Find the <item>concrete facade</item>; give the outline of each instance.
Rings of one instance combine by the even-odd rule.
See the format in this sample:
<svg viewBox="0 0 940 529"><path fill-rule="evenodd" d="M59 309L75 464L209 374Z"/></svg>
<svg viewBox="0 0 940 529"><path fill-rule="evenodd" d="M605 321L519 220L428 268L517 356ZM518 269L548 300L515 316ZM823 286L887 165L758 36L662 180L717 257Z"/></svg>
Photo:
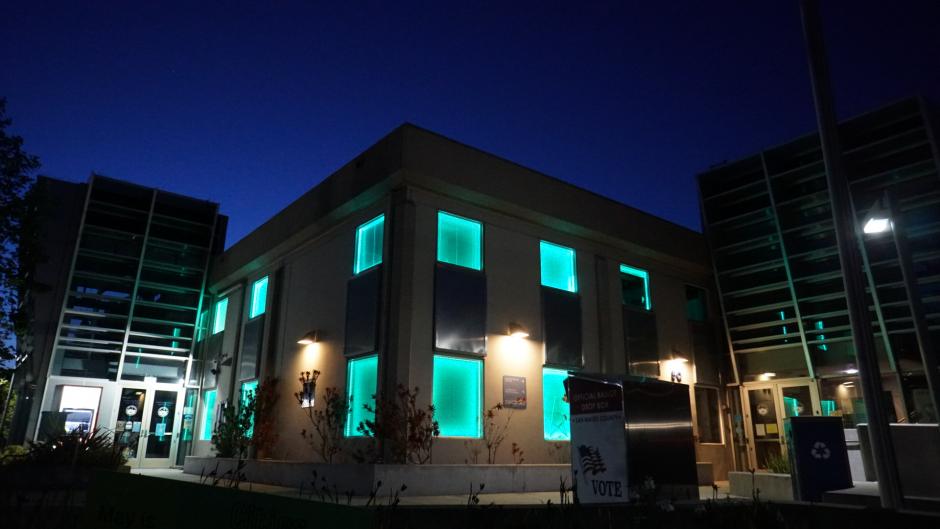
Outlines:
<svg viewBox="0 0 940 529"><path fill-rule="evenodd" d="M686 307L686 284L710 290L712 279L703 236L629 207L411 125L404 125L388 135L214 260L209 285L213 299L229 298L220 352L233 361L220 367L218 398L236 400L239 382L234 371L240 360L248 311L247 293L257 278L269 277L259 374L279 378L276 418L279 439L267 458L312 461L316 455L299 433L310 426L292 394L299 389L298 372L319 369L318 398L326 386L345 390L347 372L344 342L348 280L352 277L356 227L382 213L385 217L378 344L380 392L399 383L418 388L421 406L432 400L434 340L434 300L438 210L479 221L483 226L483 272L486 279L486 353L483 359L483 411L502 401L503 375L526 377L527 409L514 410L506 441L495 462L512 463L509 446L516 442L523 451L526 463L566 463L568 444L543 440L541 371L545 364L540 294L540 239L575 249L580 300L583 370L619 374L627 371L619 271L621 262L648 271L657 335L660 376L668 381L674 371L688 384L699 378L723 381L721 354L713 347L714 357L698 363L693 356ZM722 443L697 445L699 460L713 463L716 479L722 479L730 466L728 420L722 420ZM467 446L473 439L438 437L433 442L433 463L466 463L470 457ZM506 336L509 322L519 322L530 332L522 341ZM211 455L210 442L196 439L193 456ZM313 345L297 345L298 339L316 329L321 339ZM698 364L716 367L706 378L696 373ZM205 421L206 406L199 404L195 424ZM347 454L364 440L348 438ZM715 306L709 306L709 315L719 314Z"/></svg>

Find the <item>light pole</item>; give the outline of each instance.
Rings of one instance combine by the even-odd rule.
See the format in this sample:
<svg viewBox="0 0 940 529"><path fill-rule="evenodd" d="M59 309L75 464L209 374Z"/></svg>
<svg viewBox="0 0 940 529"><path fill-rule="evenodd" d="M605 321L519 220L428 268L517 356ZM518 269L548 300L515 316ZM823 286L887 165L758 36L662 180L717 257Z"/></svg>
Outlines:
<svg viewBox="0 0 940 529"><path fill-rule="evenodd" d="M902 217L893 190L889 188L884 193L882 208L878 203L869 211L863 226L863 233L873 236L887 232L891 232L911 313L916 338L934 411L934 421L938 420L940 413L940 375L931 336L926 319L920 294L917 287L911 254Z"/></svg>
<svg viewBox="0 0 940 529"><path fill-rule="evenodd" d="M875 351L870 315L863 280L857 233L857 222L852 213L850 190L839 145L837 125L822 34L822 25L818 0L801 0L801 11L820 139L832 211L834 227L846 297L847 307L857 361L858 375L869 418L869 433L872 455L878 476L878 485L882 506L889 509L897 509L903 506L903 497L882 391L879 363Z"/></svg>

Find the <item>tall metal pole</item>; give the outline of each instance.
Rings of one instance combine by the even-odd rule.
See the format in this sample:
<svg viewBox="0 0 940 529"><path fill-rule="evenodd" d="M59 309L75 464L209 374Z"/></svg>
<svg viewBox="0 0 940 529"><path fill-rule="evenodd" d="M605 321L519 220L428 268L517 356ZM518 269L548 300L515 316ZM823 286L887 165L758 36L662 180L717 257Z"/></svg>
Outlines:
<svg viewBox="0 0 940 529"><path fill-rule="evenodd" d="M872 454L877 472L882 506L891 509L901 508L903 500L893 446L883 400L879 366L875 348L859 253L857 221L852 214L849 184L845 173L838 140L837 122L833 106L818 0L801 0L802 20L810 70L821 145L827 176L828 187L833 213L833 218L847 300L847 305L863 394L869 419L869 432Z"/></svg>
<svg viewBox="0 0 940 529"><path fill-rule="evenodd" d="M917 289L911 254L908 244L904 223L892 189L886 189L885 194L890 219L892 223L892 232L905 288L908 299L917 340L925 373L926 379L934 410L934 422L940 415L940 372L938 372L938 364L919 291Z"/></svg>

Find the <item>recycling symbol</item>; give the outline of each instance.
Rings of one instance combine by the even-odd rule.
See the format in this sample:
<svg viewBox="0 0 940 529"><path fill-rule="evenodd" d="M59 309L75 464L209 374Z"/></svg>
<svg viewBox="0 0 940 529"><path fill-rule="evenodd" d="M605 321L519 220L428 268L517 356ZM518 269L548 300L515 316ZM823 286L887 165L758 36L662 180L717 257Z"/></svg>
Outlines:
<svg viewBox="0 0 940 529"><path fill-rule="evenodd" d="M825 443L818 441L814 443L814 444L811 450L811 455L816 459L828 459L832 453Z"/></svg>

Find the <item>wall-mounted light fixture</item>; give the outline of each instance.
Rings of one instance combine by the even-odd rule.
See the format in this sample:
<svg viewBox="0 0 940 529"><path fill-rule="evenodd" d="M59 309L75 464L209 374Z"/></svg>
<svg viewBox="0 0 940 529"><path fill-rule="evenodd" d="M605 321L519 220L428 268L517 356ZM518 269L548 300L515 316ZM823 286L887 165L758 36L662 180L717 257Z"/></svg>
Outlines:
<svg viewBox="0 0 940 529"><path fill-rule="evenodd" d="M529 334L528 330L522 325L517 322L510 322L508 326L508 336L515 338L527 338Z"/></svg>
<svg viewBox="0 0 940 529"><path fill-rule="evenodd" d="M688 359L684 357L675 354L675 351L672 358L667 362L670 372L670 380L674 383L682 383L683 374L682 365L688 363Z"/></svg>
<svg viewBox="0 0 940 529"><path fill-rule="evenodd" d="M776 376L776 373L772 372L766 372L759 375L759 380L766 381Z"/></svg>
<svg viewBox="0 0 940 529"><path fill-rule="evenodd" d="M307 333L300 339L296 342L299 344L304 345L310 345L319 342L319 331L314 330Z"/></svg>
<svg viewBox="0 0 940 529"><path fill-rule="evenodd" d="M858 373L858 369L854 368L851 368L844 370L845 375L846 374L853 375Z"/></svg>

